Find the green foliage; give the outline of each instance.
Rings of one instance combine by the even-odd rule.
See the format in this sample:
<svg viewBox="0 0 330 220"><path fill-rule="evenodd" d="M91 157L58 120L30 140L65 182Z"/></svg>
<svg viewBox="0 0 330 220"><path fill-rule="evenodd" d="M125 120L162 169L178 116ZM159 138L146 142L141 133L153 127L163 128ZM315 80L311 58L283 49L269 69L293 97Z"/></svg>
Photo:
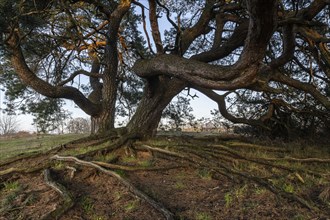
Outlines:
<svg viewBox="0 0 330 220"><path fill-rule="evenodd" d="M94 208L94 203L92 199L86 196L85 196L81 199L80 204L83 210L86 214L89 214L93 212Z"/></svg>
<svg viewBox="0 0 330 220"><path fill-rule="evenodd" d="M198 175L203 179L207 180L211 180L212 178L212 172L209 170L205 168L198 170Z"/></svg>
<svg viewBox="0 0 330 220"><path fill-rule="evenodd" d="M293 193L295 190L294 191L294 186L292 184L288 183L289 184L284 184L283 187L284 191L289 193Z"/></svg>
<svg viewBox="0 0 330 220"><path fill-rule="evenodd" d="M128 202L128 204L126 204L124 208L126 212L131 212L137 209L139 204L139 200L136 200Z"/></svg>
<svg viewBox="0 0 330 220"><path fill-rule="evenodd" d="M8 192L11 191L15 191L19 189L20 187L20 185L18 181L13 181L11 182L5 182L4 185L4 190Z"/></svg>
<svg viewBox="0 0 330 220"><path fill-rule="evenodd" d="M115 159L118 157L114 154L112 153L108 153L106 154L98 154L95 156L95 160L105 162L110 162L110 163Z"/></svg>
<svg viewBox="0 0 330 220"><path fill-rule="evenodd" d="M45 98L39 102L35 103L29 103L28 108L29 108L29 112L34 116L33 122L37 127L37 131L43 133L54 130L60 126L65 120L66 119L70 117L70 113L66 112L62 110L62 105L65 103L61 100L59 99L55 99Z"/></svg>
<svg viewBox="0 0 330 220"><path fill-rule="evenodd" d="M233 200L233 198L230 192L227 192L224 197L226 207L229 207L231 204Z"/></svg>
<svg viewBox="0 0 330 220"><path fill-rule="evenodd" d="M195 118L195 117L192 113L193 109L190 105L190 99L187 98L182 96L178 95L175 100L170 103L165 109L163 113L162 117L169 120L168 124L164 123L165 129L168 125L171 129L177 130L181 129L183 125L188 125L186 124L192 125Z"/></svg>

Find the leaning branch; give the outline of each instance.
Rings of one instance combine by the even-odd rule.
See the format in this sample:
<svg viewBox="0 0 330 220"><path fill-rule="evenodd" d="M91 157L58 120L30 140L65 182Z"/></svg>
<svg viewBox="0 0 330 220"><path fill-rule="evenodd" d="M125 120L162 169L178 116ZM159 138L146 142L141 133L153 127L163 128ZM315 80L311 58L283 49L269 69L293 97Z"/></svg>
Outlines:
<svg viewBox="0 0 330 220"><path fill-rule="evenodd" d="M162 44L161 35L159 31L159 27L158 23L156 5L156 1L154 0L149 0L149 6L150 8L149 13L149 17L152 31L152 35L154 40L157 51L158 54L162 54L164 51L163 45Z"/></svg>
<svg viewBox="0 0 330 220"><path fill-rule="evenodd" d="M273 110L274 110L273 106L271 103L266 113L262 115L259 119L252 119L240 118L236 117L229 113L226 106L225 97L231 93L232 92L228 92L223 95L220 95L215 92L211 90L198 87L194 87L196 89L214 101L218 104L218 108L222 116L228 120L234 123L237 123L246 124L263 128L267 130L271 129L269 127L265 125L264 121L265 121L271 118L273 114Z"/></svg>
<svg viewBox="0 0 330 220"><path fill-rule="evenodd" d="M19 31L17 30L13 32L10 38L6 43L8 44L11 53L11 62L20 79L27 85L39 93L45 96L52 98L64 98L72 100L85 112L90 115L96 115L100 110L100 106L93 103L89 100L77 89L73 87L67 86L54 86L43 80L36 75L28 66L24 57L20 43Z"/></svg>
<svg viewBox="0 0 330 220"><path fill-rule="evenodd" d="M62 86L69 82L73 81L74 78L78 75L83 75L96 78L101 78L102 76L102 74L96 73L91 73L87 71L83 70L77 70L79 71L75 71L70 77L63 81L59 82L57 86Z"/></svg>

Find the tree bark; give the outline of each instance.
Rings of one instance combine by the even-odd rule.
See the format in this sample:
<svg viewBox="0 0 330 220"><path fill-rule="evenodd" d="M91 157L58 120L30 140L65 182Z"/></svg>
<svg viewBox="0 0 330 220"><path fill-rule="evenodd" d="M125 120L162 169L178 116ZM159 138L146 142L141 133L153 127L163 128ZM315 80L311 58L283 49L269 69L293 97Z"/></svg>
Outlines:
<svg viewBox="0 0 330 220"><path fill-rule="evenodd" d="M186 85L183 81L173 78L165 77L154 77L148 79L148 82L144 92L143 98L140 102L136 112L132 118L127 126L128 133L134 133L143 138L150 137L156 134L157 128L161 118L163 111L172 99L176 95L183 90Z"/></svg>
<svg viewBox="0 0 330 220"><path fill-rule="evenodd" d="M116 105L117 93L118 81L117 83L118 65L118 50L117 45L118 39L118 35L120 24L124 15L126 14L130 7L131 1L127 0L121 1L116 9L109 17L109 22L107 32L107 37L105 49L105 68L102 79L103 81L102 93L101 97L102 109L101 113L98 115L93 117L92 122L92 126L97 133L104 133L114 128Z"/></svg>

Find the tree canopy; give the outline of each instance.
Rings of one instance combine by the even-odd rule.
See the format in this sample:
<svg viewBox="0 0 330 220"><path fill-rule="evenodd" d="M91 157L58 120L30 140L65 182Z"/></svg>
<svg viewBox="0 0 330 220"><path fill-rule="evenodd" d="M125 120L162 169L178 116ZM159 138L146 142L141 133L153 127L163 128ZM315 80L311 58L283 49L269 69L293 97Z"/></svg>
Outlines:
<svg viewBox="0 0 330 220"><path fill-rule="evenodd" d="M329 129L330 119L330 5L330 0L304 0L300 1L278 0L200 0L194 1L150 0L146 1L138 0L40 0L34 1L12 0L0 0L1 59L2 67L0 76L9 89L12 81L20 92L31 89L49 98L70 99L85 112L92 117L92 128L98 132L106 132L113 129L116 109L120 109L131 117L125 131L140 136L149 136L154 134L163 111L173 98L183 90L193 88L203 93L218 104L220 114L225 118L235 123L248 124L273 133L283 133L287 135L295 131L305 132ZM81 76L90 79L88 83L80 83Z"/></svg>

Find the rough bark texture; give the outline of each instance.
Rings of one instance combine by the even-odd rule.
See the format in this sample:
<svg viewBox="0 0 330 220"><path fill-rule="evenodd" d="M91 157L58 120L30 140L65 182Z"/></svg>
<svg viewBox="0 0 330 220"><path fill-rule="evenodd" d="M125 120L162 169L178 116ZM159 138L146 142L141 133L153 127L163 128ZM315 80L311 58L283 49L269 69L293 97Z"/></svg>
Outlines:
<svg viewBox="0 0 330 220"><path fill-rule="evenodd" d="M165 77L155 77L149 80L148 85L145 89L143 97L139 104L139 107L127 126L129 133L135 133L143 137L153 136L156 132L159 123L164 109L169 103L175 95L176 95L185 87L185 83L176 79L172 79Z"/></svg>

